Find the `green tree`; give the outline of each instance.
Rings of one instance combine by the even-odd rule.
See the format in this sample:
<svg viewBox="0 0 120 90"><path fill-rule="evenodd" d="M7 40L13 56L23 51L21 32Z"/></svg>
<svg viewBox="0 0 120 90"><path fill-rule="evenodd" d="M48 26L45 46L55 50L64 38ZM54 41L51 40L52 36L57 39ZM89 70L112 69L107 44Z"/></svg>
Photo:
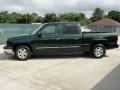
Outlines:
<svg viewBox="0 0 120 90"><path fill-rule="evenodd" d="M9 23L17 23L17 22L21 17L22 19L22 14L21 14L14 12L10 14L9 15Z"/></svg>
<svg viewBox="0 0 120 90"><path fill-rule="evenodd" d="M79 22L80 21L80 17L78 13L74 13L73 12L69 13L61 14L59 18L60 18L60 21L64 21L73 22Z"/></svg>
<svg viewBox="0 0 120 90"><path fill-rule="evenodd" d="M43 21L43 18L36 13L32 13L31 16L33 20L31 21L35 23L35 22L40 23L44 22Z"/></svg>
<svg viewBox="0 0 120 90"><path fill-rule="evenodd" d="M43 18L44 23L49 22L55 22L59 21L59 20L56 14L54 13L47 13L44 18L44 20Z"/></svg>
<svg viewBox="0 0 120 90"><path fill-rule="evenodd" d="M91 23L91 20L86 18L80 21L81 26L82 25L85 26Z"/></svg>
<svg viewBox="0 0 120 90"><path fill-rule="evenodd" d="M85 14L81 13L74 13L72 12L59 15L58 16L54 13L48 13L43 17L40 16L36 13L29 14L31 13L23 14L15 12L10 13L7 11L3 11L5 12L0 12L0 23L25 23L29 24L30 23L35 23L35 22L40 23L53 22L57 22L59 21L63 22L61 21L65 22L63 21L72 22L79 22L82 24L80 25L85 25L91 22L90 21L88 18L86 18Z"/></svg>
<svg viewBox="0 0 120 90"><path fill-rule="evenodd" d="M112 11L108 12L108 17L116 21L120 22L120 11Z"/></svg>
<svg viewBox="0 0 120 90"><path fill-rule="evenodd" d="M60 20L60 21L71 22L80 22L81 25L86 25L90 23L90 19L87 19L85 15L86 14L80 13L74 13L73 12L69 13L62 14L59 16Z"/></svg>
<svg viewBox="0 0 120 90"><path fill-rule="evenodd" d="M85 25L87 25L91 23L91 20L86 17L85 14L81 13L79 13L80 18L79 16L80 20L80 24L84 26Z"/></svg>
<svg viewBox="0 0 120 90"><path fill-rule="evenodd" d="M43 17L39 16L38 17L35 22L38 23L43 23Z"/></svg>
<svg viewBox="0 0 120 90"><path fill-rule="evenodd" d="M104 15L104 10L103 10L100 8L96 8L93 13L91 19L93 22L97 21L103 18L104 18L105 14Z"/></svg>
<svg viewBox="0 0 120 90"><path fill-rule="evenodd" d="M31 15L33 18L33 22L39 23L43 23L43 17L38 15L39 14L33 13Z"/></svg>
<svg viewBox="0 0 120 90"><path fill-rule="evenodd" d="M16 22L19 23L24 23L28 24L33 22L33 16L32 18L31 14L23 14L21 18Z"/></svg>
<svg viewBox="0 0 120 90"><path fill-rule="evenodd" d="M6 11L2 12L0 12L0 23L27 23L38 22L42 22L43 21L41 16L37 16L39 15L36 13L28 14L30 13L26 14L22 14L14 12L13 13L9 13Z"/></svg>
<svg viewBox="0 0 120 90"><path fill-rule="evenodd" d="M8 11L3 11L5 12L0 12L0 23L8 23L9 22L9 18Z"/></svg>

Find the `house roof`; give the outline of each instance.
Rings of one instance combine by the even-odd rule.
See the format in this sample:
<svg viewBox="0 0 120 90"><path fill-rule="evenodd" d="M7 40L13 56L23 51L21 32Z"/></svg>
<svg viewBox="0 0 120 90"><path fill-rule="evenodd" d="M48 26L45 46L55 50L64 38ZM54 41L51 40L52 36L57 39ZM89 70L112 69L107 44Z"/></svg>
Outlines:
<svg viewBox="0 0 120 90"><path fill-rule="evenodd" d="M98 25L111 26L116 26L120 27L120 23L108 18L104 18L104 19L97 21L89 25Z"/></svg>

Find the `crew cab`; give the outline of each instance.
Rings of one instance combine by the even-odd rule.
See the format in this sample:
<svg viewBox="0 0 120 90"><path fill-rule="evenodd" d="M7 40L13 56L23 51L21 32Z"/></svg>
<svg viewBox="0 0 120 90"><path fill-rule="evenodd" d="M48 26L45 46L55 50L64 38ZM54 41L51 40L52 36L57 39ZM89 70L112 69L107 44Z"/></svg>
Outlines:
<svg viewBox="0 0 120 90"><path fill-rule="evenodd" d="M106 53L106 49L118 48L117 41L118 41L118 37L117 34L113 33L109 33L89 32L83 32L82 33L80 24L76 22L54 22L50 23L45 23L41 25L40 26L38 29L34 30L34 32L27 35L23 35L11 38L8 39L7 42L6 46L4 48L5 53L9 54L13 54L20 60L25 60L29 59L32 55L41 54L61 54L78 53L90 53L93 57L98 58L102 58Z"/></svg>

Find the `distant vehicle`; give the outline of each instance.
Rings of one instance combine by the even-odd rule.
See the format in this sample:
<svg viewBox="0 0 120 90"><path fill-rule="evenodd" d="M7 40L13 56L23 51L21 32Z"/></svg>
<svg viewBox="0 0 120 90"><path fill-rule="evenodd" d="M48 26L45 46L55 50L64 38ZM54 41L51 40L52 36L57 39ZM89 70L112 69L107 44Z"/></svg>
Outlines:
<svg viewBox="0 0 120 90"><path fill-rule="evenodd" d="M71 53L84 53L89 52L92 56L96 58L100 58L104 56L106 52L106 49L117 48L118 48L117 41L118 41L118 37L117 34L113 33L108 33L90 32L83 32L81 31L81 27L79 23L65 22L57 22L53 23L47 23L43 24L36 30L32 33L28 35L25 35L12 38L8 39L7 42L6 46L4 47L5 53L10 54L14 53L16 57L20 60L26 60L30 58L32 56L30 55L43 54L53 54L60 53L58 54L64 53L62 54Z"/></svg>
<svg viewBox="0 0 120 90"><path fill-rule="evenodd" d="M33 24L37 24L38 25L43 23L31 23Z"/></svg>
<svg viewBox="0 0 120 90"><path fill-rule="evenodd" d="M85 26L81 27L82 32L91 32L92 30Z"/></svg>

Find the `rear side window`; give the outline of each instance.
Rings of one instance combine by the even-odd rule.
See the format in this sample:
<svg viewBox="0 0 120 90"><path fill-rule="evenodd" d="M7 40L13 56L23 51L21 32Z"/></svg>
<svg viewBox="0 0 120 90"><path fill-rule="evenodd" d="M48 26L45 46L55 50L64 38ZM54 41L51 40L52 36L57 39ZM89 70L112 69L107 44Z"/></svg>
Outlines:
<svg viewBox="0 0 120 90"><path fill-rule="evenodd" d="M78 34L79 32L77 25L71 24L66 24L63 26L62 33L63 34L67 35L72 34Z"/></svg>

